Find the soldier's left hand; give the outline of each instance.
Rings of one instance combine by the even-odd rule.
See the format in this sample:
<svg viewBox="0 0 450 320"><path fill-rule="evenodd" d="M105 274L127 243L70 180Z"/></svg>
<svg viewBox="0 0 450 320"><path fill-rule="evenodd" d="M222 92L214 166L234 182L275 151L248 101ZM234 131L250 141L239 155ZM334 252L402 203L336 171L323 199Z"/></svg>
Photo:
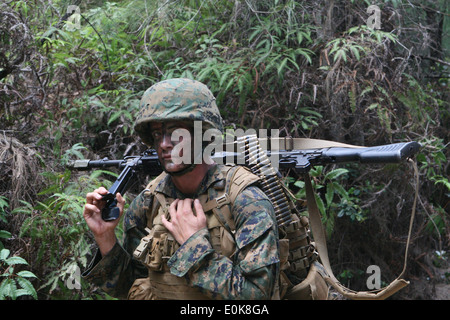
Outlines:
<svg viewBox="0 0 450 320"><path fill-rule="evenodd" d="M191 237L196 232L206 227L206 217L199 200L185 199L183 200L177 199L169 206L170 222L162 214L162 222L163 224L173 236L177 242L181 245ZM195 215L193 208L195 209Z"/></svg>

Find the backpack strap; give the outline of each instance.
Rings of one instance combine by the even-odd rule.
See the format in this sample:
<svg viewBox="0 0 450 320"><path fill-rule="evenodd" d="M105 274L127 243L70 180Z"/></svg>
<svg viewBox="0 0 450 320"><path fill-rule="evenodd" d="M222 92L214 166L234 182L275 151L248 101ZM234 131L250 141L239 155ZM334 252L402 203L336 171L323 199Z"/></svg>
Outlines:
<svg viewBox="0 0 450 320"><path fill-rule="evenodd" d="M247 168L240 166L234 166L230 168L228 167L226 171L226 181L223 189L219 191L219 196L213 198L202 204L205 212L212 210L214 214L225 229L234 236L236 229L236 227L231 209L237 196L248 186L255 183L261 179L254 174Z"/></svg>
<svg viewBox="0 0 450 320"><path fill-rule="evenodd" d="M144 191L144 195L149 198L149 203L150 201L152 205L152 209L147 205L148 210L146 210L147 226L148 229L151 229L153 225L153 220L155 216L158 212L159 206L162 206L165 214L168 215L168 207L167 202L164 195L155 192L155 191L161 180L162 180L166 177L167 173L163 172L161 174L151 181L148 184ZM154 200L156 196L157 201Z"/></svg>

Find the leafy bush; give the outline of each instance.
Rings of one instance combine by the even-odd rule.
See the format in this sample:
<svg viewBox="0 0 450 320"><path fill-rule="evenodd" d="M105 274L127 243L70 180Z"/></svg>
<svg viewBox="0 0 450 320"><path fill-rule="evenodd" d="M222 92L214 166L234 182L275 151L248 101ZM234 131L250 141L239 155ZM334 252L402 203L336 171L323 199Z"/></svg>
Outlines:
<svg viewBox="0 0 450 320"><path fill-rule="evenodd" d="M30 296L37 300L37 294L33 285L28 278L35 278L36 276L32 272L24 270L15 272L15 269L20 265L28 265L26 260L17 256L10 256L10 250L3 248L0 252L0 300L10 299L15 300L19 297L24 296Z"/></svg>

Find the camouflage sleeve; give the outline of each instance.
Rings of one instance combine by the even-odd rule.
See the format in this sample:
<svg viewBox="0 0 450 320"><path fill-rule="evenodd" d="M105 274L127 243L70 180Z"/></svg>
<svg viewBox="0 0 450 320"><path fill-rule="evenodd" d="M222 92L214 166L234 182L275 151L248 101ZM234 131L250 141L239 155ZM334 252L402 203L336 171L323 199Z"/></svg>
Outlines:
<svg viewBox="0 0 450 320"><path fill-rule="evenodd" d="M168 262L172 274L186 277L189 283L200 288L205 294L214 299L270 299L279 273L278 234L273 206L260 189L253 187L247 187L236 199L233 209L236 225L235 239L238 251L230 258L218 254L211 246L208 229L202 229L188 239L175 253Z"/></svg>
<svg viewBox="0 0 450 320"><path fill-rule="evenodd" d="M88 268L82 275L84 279L97 286L110 295L117 298L126 299L129 290L136 278L147 278L147 269L138 261L133 258L132 253L138 245L141 238L145 236L145 228L146 222L144 206L144 197L141 193L131 204L124 217L123 223L124 237L122 246L118 241L108 254L102 257L98 249L95 256L92 260Z"/></svg>

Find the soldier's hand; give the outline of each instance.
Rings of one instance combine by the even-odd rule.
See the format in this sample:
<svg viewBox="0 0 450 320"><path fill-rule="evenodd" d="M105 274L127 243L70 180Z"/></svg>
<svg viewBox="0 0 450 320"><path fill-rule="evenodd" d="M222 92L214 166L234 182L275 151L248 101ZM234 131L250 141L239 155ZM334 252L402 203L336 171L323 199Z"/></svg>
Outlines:
<svg viewBox="0 0 450 320"><path fill-rule="evenodd" d="M113 221L104 221L101 216L101 210L105 207L106 202L102 200L102 196L109 192L103 187L101 187L86 195L86 203L84 207L83 216L89 228L92 232L102 255L104 255L110 251L115 244L116 240L115 232L114 230L119 222L120 218ZM117 206L120 211L120 216L122 215L125 202L123 198L120 194L116 194Z"/></svg>
<svg viewBox="0 0 450 320"><path fill-rule="evenodd" d="M177 199L169 206L170 220L169 222L166 217L162 216L162 223L169 231L173 236L177 242L181 245L191 237L196 232L206 227L206 217L199 200L185 199L183 200ZM193 209L195 209L195 215Z"/></svg>

